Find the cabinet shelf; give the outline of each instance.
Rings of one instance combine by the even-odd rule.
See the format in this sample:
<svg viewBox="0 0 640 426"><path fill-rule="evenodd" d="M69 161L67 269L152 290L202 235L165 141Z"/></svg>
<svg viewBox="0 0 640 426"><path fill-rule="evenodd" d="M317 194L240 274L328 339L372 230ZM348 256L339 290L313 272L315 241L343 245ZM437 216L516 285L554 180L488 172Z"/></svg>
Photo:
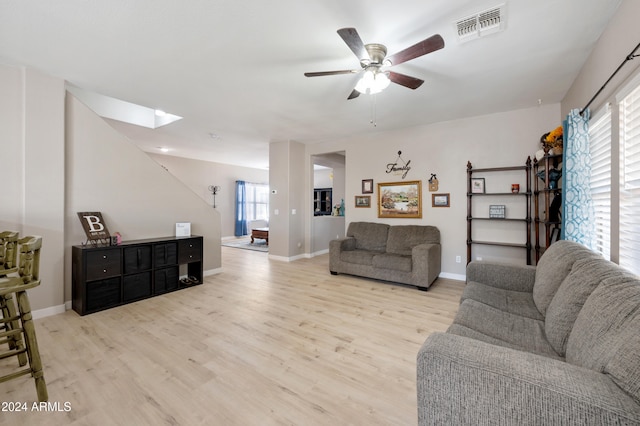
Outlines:
<svg viewBox="0 0 640 426"><path fill-rule="evenodd" d="M532 169L530 156L528 157L524 165L520 166L495 167L485 168L473 168L470 160L467 164L467 263L471 262L472 254L472 245L486 245L517 248L525 249L527 266L531 264L531 226L532 221L531 214L531 199L532 195L531 184L531 173ZM511 192L493 192L473 193L471 183L474 173L479 174L509 172L512 171L520 171L524 172L525 178L525 191L515 193ZM515 243L500 241L473 240L472 235L472 223L475 221L490 221L508 223L521 223L525 225L525 243ZM474 196L489 197L495 197L503 201L510 197L515 197L508 202L510 203L524 203L526 217L506 218L480 217L472 216Z"/></svg>
<svg viewBox="0 0 640 426"><path fill-rule="evenodd" d="M481 245L491 245L495 246L514 247L520 248L531 249L531 244L515 243L500 242L490 241L484 241L474 240L470 243Z"/></svg>
<svg viewBox="0 0 640 426"><path fill-rule="evenodd" d="M468 191L467 196L515 196L513 197L520 196L530 196L533 194L529 191L526 192L512 193L511 192L489 193L473 193L469 192Z"/></svg>
<svg viewBox="0 0 640 426"><path fill-rule="evenodd" d="M502 221L525 222L529 222L532 220L529 218L500 218L480 217L468 217L467 220L481 220L498 221Z"/></svg>
<svg viewBox="0 0 640 426"><path fill-rule="evenodd" d="M194 284L201 284L203 280L203 239L200 235L188 237L172 237L127 241L117 246L100 245L96 246L81 246L77 245L72 247L72 308L81 315L92 313L187 287L180 282L180 267L184 268L188 276L195 280Z"/></svg>

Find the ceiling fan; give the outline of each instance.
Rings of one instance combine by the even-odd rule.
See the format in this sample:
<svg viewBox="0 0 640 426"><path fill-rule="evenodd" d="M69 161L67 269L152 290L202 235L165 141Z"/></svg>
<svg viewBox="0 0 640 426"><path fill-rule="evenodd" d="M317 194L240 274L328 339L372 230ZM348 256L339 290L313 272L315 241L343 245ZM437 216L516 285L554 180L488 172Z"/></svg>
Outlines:
<svg viewBox="0 0 640 426"><path fill-rule="evenodd" d="M364 72L365 73L347 99L354 99L362 93L374 94L380 92L392 82L414 90L423 84L424 80L388 70L386 68L403 63L416 58L443 48L445 40L438 34L434 35L392 55L387 57L387 47L381 44L364 44L355 28L343 28L336 31L360 61L361 69L318 72L308 72L303 75L307 77L313 77Z"/></svg>

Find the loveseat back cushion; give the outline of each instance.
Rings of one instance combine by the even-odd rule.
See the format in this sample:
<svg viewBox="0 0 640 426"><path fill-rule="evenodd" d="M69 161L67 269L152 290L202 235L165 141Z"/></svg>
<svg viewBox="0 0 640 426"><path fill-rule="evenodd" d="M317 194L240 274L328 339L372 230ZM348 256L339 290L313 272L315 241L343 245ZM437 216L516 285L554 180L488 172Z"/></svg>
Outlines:
<svg viewBox="0 0 640 426"><path fill-rule="evenodd" d="M545 316L548 307L561 284L572 269L573 263L577 260L586 256L591 257L597 256L594 252L582 245L572 241L562 240L554 243L548 247L539 261L536 268L536 275L533 290L533 298L537 308Z"/></svg>
<svg viewBox="0 0 640 426"><path fill-rule="evenodd" d="M354 237L356 241L356 249L384 252L386 247L389 225L380 223L362 222L351 222L347 230L347 237Z"/></svg>
<svg viewBox="0 0 640 426"><path fill-rule="evenodd" d="M618 276L605 279L588 298L578 316L567 342L566 360L570 363L606 374L622 389L640 403L640 334L640 278L621 269Z"/></svg>
<svg viewBox="0 0 640 426"><path fill-rule="evenodd" d="M545 323L545 332L548 340L559 355L565 356L567 343L570 334L576 320L587 299L600 283L607 278L616 276L620 274L620 270L612 263L599 256L595 258L588 256L575 262L570 272L561 284L547 309Z"/></svg>
<svg viewBox="0 0 640 426"><path fill-rule="evenodd" d="M390 227L386 244L386 249L387 253L391 253L408 256L412 254L412 248L417 245L427 243L440 243L440 233L437 227L432 226L410 225L395 225Z"/></svg>

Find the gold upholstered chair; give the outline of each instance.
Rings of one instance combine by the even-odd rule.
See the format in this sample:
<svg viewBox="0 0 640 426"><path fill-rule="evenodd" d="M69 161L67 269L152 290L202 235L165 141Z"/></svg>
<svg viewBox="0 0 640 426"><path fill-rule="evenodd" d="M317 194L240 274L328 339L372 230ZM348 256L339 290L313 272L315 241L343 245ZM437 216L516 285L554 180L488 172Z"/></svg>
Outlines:
<svg viewBox="0 0 640 426"><path fill-rule="evenodd" d="M0 333L0 342L10 343L7 350L0 349L0 360L16 356L19 361L16 371L0 376L0 383L26 375L31 375L34 379L39 402L48 401L48 394L43 374L43 370L36 337L27 290L40 285L39 273L40 251L42 244L41 237L30 236L18 240L18 268L17 273L8 274L0 279L0 297L6 304L0 324L4 326L4 331ZM26 353L28 364L25 369L23 360ZM9 296L15 295L15 300Z"/></svg>

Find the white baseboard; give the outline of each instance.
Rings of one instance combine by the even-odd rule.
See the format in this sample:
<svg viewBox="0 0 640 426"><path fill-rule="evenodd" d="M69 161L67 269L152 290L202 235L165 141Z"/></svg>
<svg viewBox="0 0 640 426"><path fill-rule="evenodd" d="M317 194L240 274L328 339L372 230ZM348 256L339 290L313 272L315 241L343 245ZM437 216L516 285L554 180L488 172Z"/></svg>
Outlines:
<svg viewBox="0 0 640 426"><path fill-rule="evenodd" d="M204 276L208 276L215 275L219 274L223 272L223 268L218 268L210 270L205 270L203 273Z"/></svg>
<svg viewBox="0 0 640 426"><path fill-rule="evenodd" d="M63 313L67 310L67 303L71 309L71 301L69 301L64 304L60 305L32 311L33 319L37 319L46 317L58 314Z"/></svg>
<svg viewBox="0 0 640 426"><path fill-rule="evenodd" d="M466 281L466 275L441 272L439 275L439 277L456 280L462 281Z"/></svg>
<svg viewBox="0 0 640 426"><path fill-rule="evenodd" d="M302 254L290 257L272 255L270 254L268 255L269 259L287 262L290 262L304 258L309 258L309 254Z"/></svg>

